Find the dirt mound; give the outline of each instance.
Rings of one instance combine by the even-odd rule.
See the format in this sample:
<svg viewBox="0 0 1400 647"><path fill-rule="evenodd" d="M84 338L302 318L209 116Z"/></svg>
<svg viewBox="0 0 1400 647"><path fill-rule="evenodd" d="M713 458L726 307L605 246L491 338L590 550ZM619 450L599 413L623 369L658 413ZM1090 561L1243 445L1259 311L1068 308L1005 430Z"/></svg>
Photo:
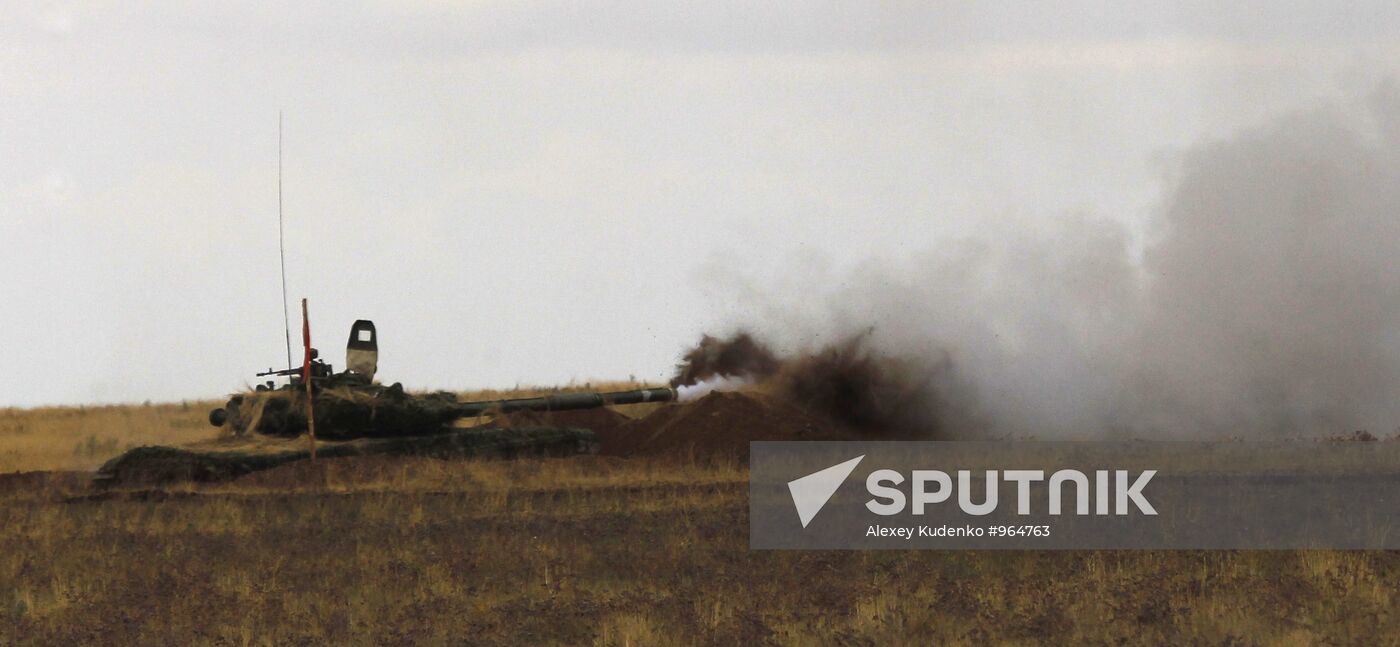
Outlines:
<svg viewBox="0 0 1400 647"><path fill-rule="evenodd" d="M247 454L235 452L202 453L161 446L145 446L132 449L104 464L93 478L94 485L103 486L157 486L181 482L213 482L230 480L251 472L274 467L300 458L295 452L275 454Z"/></svg>
<svg viewBox="0 0 1400 647"><path fill-rule="evenodd" d="M584 429L521 427L512 429L466 429L438 435L391 439L362 440L328 445L318 449L318 457L331 458L374 455L411 456L449 459L466 458L511 458L523 456L569 456L596 451L598 445L595 435ZM100 486L155 486L179 482L215 482L232 480L254 472L268 470L308 458L307 451L290 451L277 453L199 452L169 447L138 447L110 460L99 469L92 482Z"/></svg>
<svg viewBox="0 0 1400 647"><path fill-rule="evenodd" d="M686 454L711 454L746 455L750 441L852 440L857 437L851 430L833 421L805 411L782 400L755 393L739 392L713 392L692 403L668 405L609 434L599 434L601 453L623 455Z"/></svg>
<svg viewBox="0 0 1400 647"><path fill-rule="evenodd" d="M522 411L494 416L493 423L497 426L505 428L532 427L552 427L588 429L595 432L606 432L615 430L633 421L630 417L608 408L564 411Z"/></svg>

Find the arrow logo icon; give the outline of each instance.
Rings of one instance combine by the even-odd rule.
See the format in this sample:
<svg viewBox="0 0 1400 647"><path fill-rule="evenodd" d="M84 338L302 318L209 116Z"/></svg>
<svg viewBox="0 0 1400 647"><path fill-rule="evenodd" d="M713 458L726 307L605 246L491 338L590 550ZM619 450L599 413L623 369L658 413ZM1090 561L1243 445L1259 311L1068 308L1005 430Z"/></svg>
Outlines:
<svg viewBox="0 0 1400 647"><path fill-rule="evenodd" d="M807 527L810 522L834 494L864 457L862 455L855 458L821 470L789 482L788 486L803 528Z"/></svg>

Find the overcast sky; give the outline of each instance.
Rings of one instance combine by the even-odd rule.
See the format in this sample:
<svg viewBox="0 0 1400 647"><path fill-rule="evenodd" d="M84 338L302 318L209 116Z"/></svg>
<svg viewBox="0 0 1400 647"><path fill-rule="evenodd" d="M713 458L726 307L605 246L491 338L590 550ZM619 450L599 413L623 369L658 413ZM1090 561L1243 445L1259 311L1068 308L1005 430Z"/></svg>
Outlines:
<svg viewBox="0 0 1400 647"><path fill-rule="evenodd" d="M928 3L580 3L396 2L271 3L18 3L0 17L0 406L219 397L252 381L252 372L285 363L277 251L277 112L285 112L283 172L289 296L309 298L316 345L339 368L350 322L373 318L381 334L380 378L416 388L468 388L668 376L677 355L703 331L723 329L744 317L746 285L780 285L784 273L813 262L836 268L925 252L996 219L1090 213L1139 224L1154 205L1174 152L1297 109L1348 105L1400 68L1400 7L1391 2L1334 3L986 3L940 10Z"/></svg>

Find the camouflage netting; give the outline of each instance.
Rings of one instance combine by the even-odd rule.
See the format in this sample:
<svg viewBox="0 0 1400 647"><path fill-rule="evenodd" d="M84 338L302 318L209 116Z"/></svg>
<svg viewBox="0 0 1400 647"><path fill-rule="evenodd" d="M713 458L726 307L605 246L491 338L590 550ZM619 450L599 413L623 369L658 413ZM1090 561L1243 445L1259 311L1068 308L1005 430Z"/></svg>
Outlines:
<svg viewBox="0 0 1400 647"><path fill-rule="evenodd" d="M449 459L470 457L509 458L520 456L564 456L597 451L597 443L593 432L581 429L539 427L506 429L464 429L436 435L350 442L327 445L318 449L318 458L376 455L418 456ZM147 446L133 449L106 463L98 470L93 482L103 486L145 486L184 482L219 482L309 458L308 450L261 454L238 452L196 452L168 447Z"/></svg>
<svg viewBox="0 0 1400 647"><path fill-rule="evenodd" d="M335 441L369 437L391 438L446 433L457 416L453 409L457 403L454 395L446 392L417 395L406 394L401 388L324 388L316 393L314 406L318 438ZM307 432L307 420L304 410L304 396L300 391L276 390L246 393L235 396L229 403L227 428L237 433L255 432L276 437L295 437Z"/></svg>

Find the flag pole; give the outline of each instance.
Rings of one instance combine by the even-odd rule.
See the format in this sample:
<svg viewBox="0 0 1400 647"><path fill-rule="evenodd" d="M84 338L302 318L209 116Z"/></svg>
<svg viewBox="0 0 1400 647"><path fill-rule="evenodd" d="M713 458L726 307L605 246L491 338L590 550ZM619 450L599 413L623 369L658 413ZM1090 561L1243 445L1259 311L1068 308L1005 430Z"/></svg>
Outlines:
<svg viewBox="0 0 1400 647"><path fill-rule="evenodd" d="M307 298L302 298L304 359L303 364L303 380L306 392L306 412L308 425L310 449L310 460L314 464L316 457L316 445L313 392L311 364L312 358L312 349L308 313Z"/></svg>

